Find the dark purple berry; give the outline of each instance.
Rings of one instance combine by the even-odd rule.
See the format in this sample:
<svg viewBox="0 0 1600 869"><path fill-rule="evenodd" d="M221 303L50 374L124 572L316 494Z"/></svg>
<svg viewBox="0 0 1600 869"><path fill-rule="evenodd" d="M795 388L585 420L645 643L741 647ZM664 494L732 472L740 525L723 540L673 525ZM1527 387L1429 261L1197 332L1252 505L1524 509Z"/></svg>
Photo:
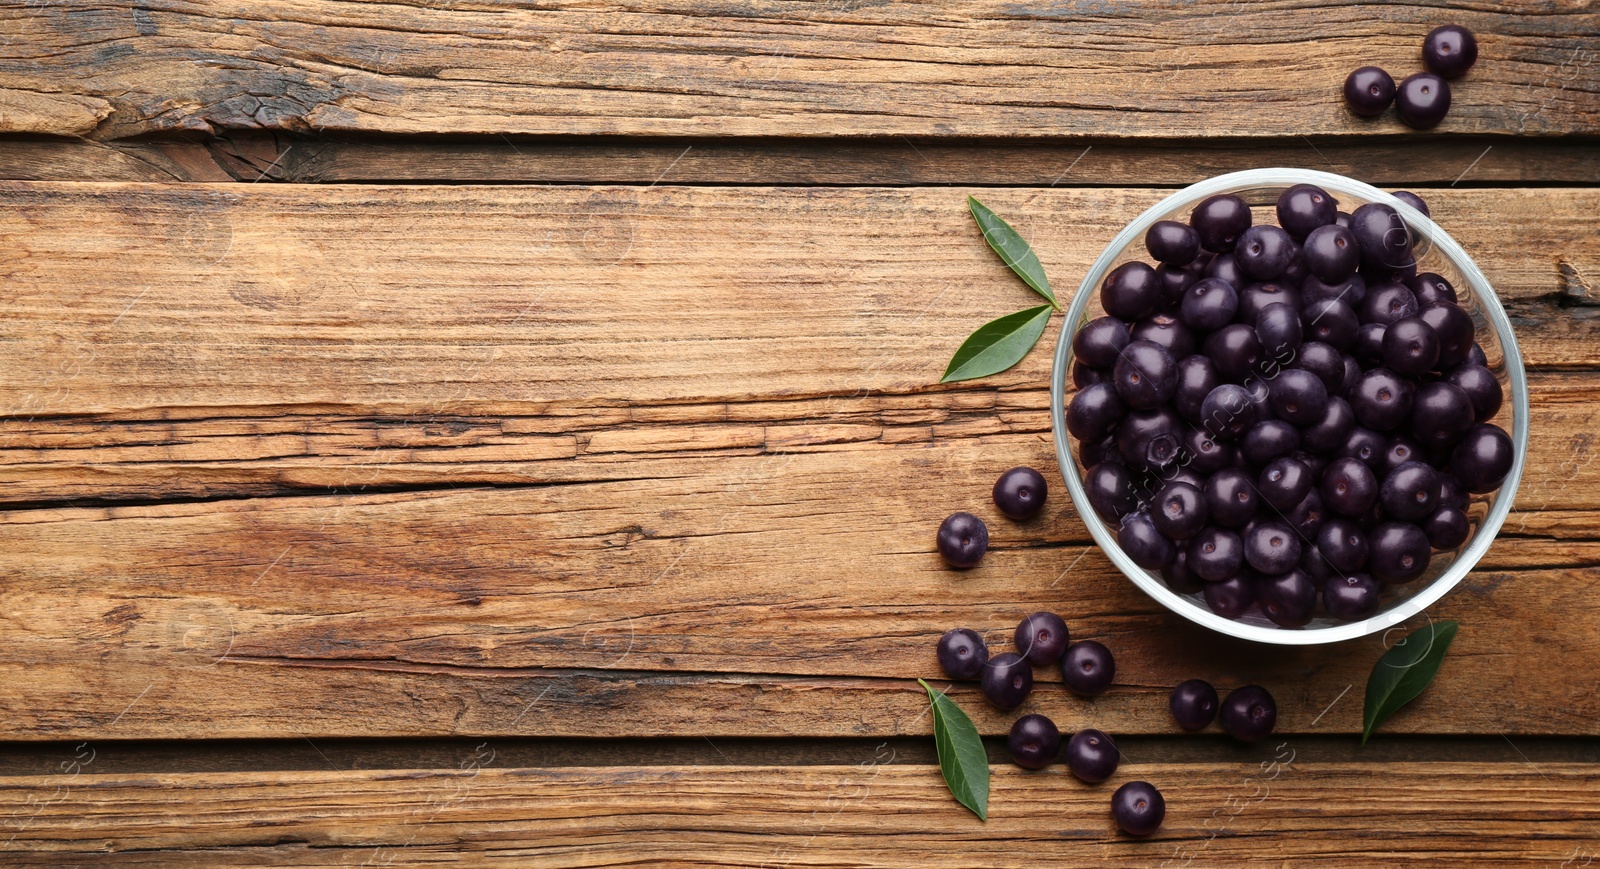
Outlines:
<svg viewBox="0 0 1600 869"><path fill-rule="evenodd" d="M1327 518L1327 514L1319 492L1313 489L1286 517L1290 525L1303 540L1313 539Z"/></svg>
<svg viewBox="0 0 1600 869"><path fill-rule="evenodd" d="M1068 431L1079 440L1096 440L1114 431L1126 414L1126 407L1113 386L1106 383L1096 383L1078 390L1069 403L1065 414Z"/></svg>
<svg viewBox="0 0 1600 869"><path fill-rule="evenodd" d="M1204 527L1208 516L1207 502L1199 488L1184 482L1167 483L1158 494L1151 510L1151 519L1162 535L1173 541L1185 540L1197 533Z"/></svg>
<svg viewBox="0 0 1600 869"><path fill-rule="evenodd" d="M1147 513L1135 512L1124 516L1117 534L1118 545L1136 564L1147 569L1157 570L1169 564L1174 560L1176 552L1174 544L1159 532Z"/></svg>
<svg viewBox="0 0 1600 869"><path fill-rule="evenodd" d="M1118 427L1116 434L1119 453L1130 469L1140 471L1168 466L1178 458L1183 430L1181 422L1175 413L1167 407L1152 410L1136 411L1128 415Z"/></svg>
<svg viewBox="0 0 1600 869"><path fill-rule="evenodd" d="M1330 615L1341 620L1351 621L1366 618L1376 613L1379 606L1381 587L1377 581L1367 574L1359 573L1334 577L1328 580L1323 590L1323 605Z"/></svg>
<svg viewBox="0 0 1600 869"><path fill-rule="evenodd" d="M1280 418L1296 425L1304 426L1318 423L1327 412L1329 397L1326 386L1315 374L1299 369L1289 369L1281 372L1268 383L1272 410Z"/></svg>
<svg viewBox="0 0 1600 869"><path fill-rule="evenodd" d="M1269 577L1258 584L1258 595L1262 611L1277 625L1288 628L1302 627L1310 622L1319 597L1318 590L1311 577L1303 570L1293 569L1279 575Z"/></svg>
<svg viewBox="0 0 1600 869"><path fill-rule="evenodd" d="M1274 419L1258 422L1240 440L1240 450L1247 463L1255 467L1262 467L1276 459L1291 455L1299 449L1301 444L1301 431L1286 421Z"/></svg>
<svg viewBox="0 0 1600 869"><path fill-rule="evenodd" d="M1248 743L1258 742L1271 734L1275 726L1277 713L1275 701L1266 689L1258 685L1246 685L1232 691L1221 706L1221 723L1224 731L1237 740Z"/></svg>
<svg viewBox="0 0 1600 869"><path fill-rule="evenodd" d="M1369 554L1369 545L1365 534L1350 520L1335 518L1325 522L1316 538L1316 546L1322 557L1333 570L1342 574L1350 574L1360 571L1365 567Z"/></svg>
<svg viewBox="0 0 1600 869"><path fill-rule="evenodd" d="M1204 529L1191 540L1186 549L1186 560L1190 570L1206 582L1220 582L1237 574L1243 563L1243 545L1239 536L1231 531L1214 526Z"/></svg>
<svg viewBox="0 0 1600 869"><path fill-rule="evenodd" d="M1475 37L1471 31L1459 25L1443 25L1432 30L1425 38L1423 45L1423 60L1428 69L1446 79L1455 79L1465 75L1474 64L1479 53Z"/></svg>
<svg viewBox="0 0 1600 869"><path fill-rule="evenodd" d="M1153 224L1147 232L1145 238L1146 247L1152 257L1159 262L1176 266L1185 266L1195 260L1200 251L1200 239L1198 233L1188 225L1176 221L1162 220Z"/></svg>
<svg viewBox="0 0 1600 869"><path fill-rule="evenodd" d="M1250 208L1241 197L1230 194L1222 194L1206 198L1191 212L1190 223L1199 234L1201 246L1207 250L1220 253L1233 250L1238 239L1251 225L1252 219Z"/></svg>
<svg viewBox="0 0 1600 869"><path fill-rule="evenodd" d="M1154 343L1166 349L1173 359L1180 359L1194 353L1197 343L1193 332L1172 314L1159 312L1137 323L1130 332L1134 342L1143 341Z"/></svg>
<svg viewBox="0 0 1600 869"><path fill-rule="evenodd" d="M1421 307L1418 317L1435 331L1439 344L1438 370L1448 370L1465 362L1473 344L1474 338L1474 327L1470 316L1458 306L1448 303Z"/></svg>
<svg viewBox="0 0 1600 869"><path fill-rule="evenodd" d="M1383 359L1386 366L1396 373L1414 376L1423 374L1433 369L1439 358L1440 344L1435 330L1419 317L1408 317L1388 325L1383 338Z"/></svg>
<svg viewBox="0 0 1600 869"><path fill-rule="evenodd" d="M1279 511L1290 511L1314 488L1314 479L1310 470L1301 462L1293 458L1284 457L1275 459L1264 467L1258 479L1257 488L1263 500L1270 506Z"/></svg>
<svg viewBox="0 0 1600 869"><path fill-rule="evenodd" d="M1379 368L1366 372L1356 386L1350 402L1358 420L1363 426L1380 432L1391 431L1408 421L1414 405L1415 389L1410 382L1385 369Z"/></svg>
<svg viewBox="0 0 1600 869"><path fill-rule="evenodd" d="M1198 331L1207 332L1218 329L1232 322L1238 309L1238 294L1231 284L1219 278L1205 278L1193 284L1185 291L1180 309L1180 318L1185 324Z"/></svg>
<svg viewBox="0 0 1600 869"><path fill-rule="evenodd" d="M1115 772L1121 756L1111 738L1099 730L1085 729L1074 734L1067 743L1065 761L1070 771L1078 778L1087 783L1097 783L1110 777Z"/></svg>
<svg viewBox="0 0 1600 869"><path fill-rule="evenodd" d="M989 539L986 525L975 515L965 512L955 512L945 519L938 530L937 544L940 554L949 566L960 569L975 567L986 551Z"/></svg>
<svg viewBox="0 0 1600 869"><path fill-rule="evenodd" d="M1080 696L1089 697L1103 693L1114 681L1116 668L1112 654L1103 644L1090 640L1073 643L1067 650L1061 665L1064 682L1069 689Z"/></svg>
<svg viewBox="0 0 1600 869"><path fill-rule="evenodd" d="M978 677L989 658L989 651L981 636L975 631L963 627L946 632L941 638L936 649L940 667L953 679L972 679Z"/></svg>
<svg viewBox="0 0 1600 869"><path fill-rule="evenodd" d="M1280 226L1294 239L1305 239L1319 227L1333 224L1337 213L1337 202L1321 188L1311 184L1296 184L1286 189L1280 194L1276 204L1276 212Z"/></svg>
<svg viewBox="0 0 1600 869"><path fill-rule="evenodd" d="M1386 270L1401 269L1413 264L1409 230L1395 210L1383 203L1367 203L1354 210L1350 218L1350 228L1360 250L1362 265L1367 269Z"/></svg>
<svg viewBox="0 0 1600 869"><path fill-rule="evenodd" d="M1138 501L1132 478L1127 468L1119 462L1101 462L1091 466L1083 479L1088 499L1098 515L1107 522L1117 522L1125 515L1136 509Z"/></svg>
<svg viewBox="0 0 1600 869"><path fill-rule="evenodd" d="M1028 467L1016 467L1007 471L996 481L992 492L993 500L1002 513L1015 520L1026 520L1038 515L1043 508L1048 491L1045 478L1035 469Z"/></svg>
<svg viewBox="0 0 1600 869"><path fill-rule="evenodd" d="M1378 498L1378 481L1372 470L1358 459L1350 458L1339 458L1330 463L1323 476L1320 491L1323 501L1333 513L1349 517L1356 517L1370 509Z"/></svg>
<svg viewBox="0 0 1600 869"><path fill-rule="evenodd" d="M1198 423L1202 418L1202 406L1207 395L1221 383L1215 367L1208 357L1196 354L1179 359L1177 374L1178 385L1173 398L1173 405L1183 419Z"/></svg>
<svg viewBox="0 0 1600 869"><path fill-rule="evenodd" d="M1239 269L1236 259L1231 253L1223 253L1215 256L1202 271L1201 278L1214 278L1222 280L1237 288L1245 286L1247 280Z"/></svg>
<svg viewBox="0 0 1600 869"><path fill-rule="evenodd" d="M993 656L984 667L981 676L981 691L991 703L1001 710L1010 710L1022 704L1030 694L1033 686L1033 674L1031 665L1019 655L1007 652Z"/></svg>
<svg viewBox="0 0 1600 869"><path fill-rule="evenodd" d="M1269 521L1258 523L1248 529L1243 538L1245 558L1249 565L1269 577L1287 572L1297 565L1301 556L1301 543L1297 534L1283 522Z"/></svg>
<svg viewBox="0 0 1600 869"><path fill-rule="evenodd" d="M1351 432L1344 445L1338 452L1338 457L1357 459L1375 472L1379 470L1386 470L1385 461L1385 452L1387 448L1387 439L1380 434L1369 429L1358 426Z"/></svg>
<svg viewBox="0 0 1600 869"><path fill-rule="evenodd" d="M1138 410L1152 409L1168 402L1177 388L1177 366L1172 354L1165 348L1151 341L1135 340L1128 344L1119 356L1113 370L1112 382L1119 396L1128 407Z"/></svg>
<svg viewBox="0 0 1600 869"><path fill-rule="evenodd" d="M1503 402L1503 390L1499 381L1491 371L1482 365L1464 364L1451 371L1447 378L1449 383L1461 389L1469 399L1477 422L1487 422L1497 414Z"/></svg>
<svg viewBox="0 0 1600 869"><path fill-rule="evenodd" d="M1207 583L1203 591L1203 597L1210 609L1216 614L1229 619L1236 619L1243 615L1255 602L1255 590L1251 581L1242 572L1221 581Z"/></svg>
<svg viewBox="0 0 1600 869"><path fill-rule="evenodd" d="M1352 112L1360 116L1369 117L1379 115L1394 101L1396 90L1395 82L1388 73L1376 66L1365 66L1351 72L1344 83L1344 93L1346 102Z"/></svg>
<svg viewBox="0 0 1600 869"><path fill-rule="evenodd" d="M1347 350L1354 342L1359 324L1357 316L1350 306L1339 300L1327 299L1306 304L1302 311L1303 330L1306 339L1327 344L1339 350Z"/></svg>
<svg viewBox="0 0 1600 869"><path fill-rule="evenodd" d="M1384 339L1388 329L1386 324L1379 322L1366 322L1359 327L1351 353L1363 367L1378 367L1384 364Z"/></svg>
<svg viewBox="0 0 1600 869"><path fill-rule="evenodd" d="M1419 274L1407 282L1407 287L1411 289L1420 307L1425 308L1445 304L1458 305L1458 297L1452 285L1440 275L1430 272Z"/></svg>
<svg viewBox="0 0 1600 869"><path fill-rule="evenodd" d="M1215 719L1219 706L1219 698L1217 692L1209 683L1199 679L1191 679L1179 684L1172 690L1169 700L1169 709L1181 729L1192 732L1204 729Z"/></svg>
<svg viewBox="0 0 1600 869"><path fill-rule="evenodd" d="M1185 436L1183 448L1184 454L1188 461L1186 467L1200 475L1207 476L1232 465L1235 453L1232 448L1214 439L1202 429L1192 428Z"/></svg>
<svg viewBox="0 0 1600 869"><path fill-rule="evenodd" d="M1038 714L1028 714L1017 719L1011 727L1008 737L1008 747L1015 763L1026 769L1043 769L1055 760L1061 749L1061 735L1055 723L1045 716Z"/></svg>
<svg viewBox="0 0 1600 869"><path fill-rule="evenodd" d="M1252 326L1241 323L1235 323L1223 327L1209 334L1202 343L1202 352L1211 359L1218 372L1223 378L1234 381L1242 381L1253 373L1263 358L1263 348Z"/></svg>
<svg viewBox="0 0 1600 869"><path fill-rule="evenodd" d="M1514 451L1511 440L1504 430L1492 424L1478 424L1468 431L1454 449L1450 463L1450 470L1466 491L1475 494L1485 494L1499 488L1513 465Z"/></svg>
<svg viewBox="0 0 1600 869"><path fill-rule="evenodd" d="M1358 313L1360 321L1364 323L1380 323L1386 325L1392 324L1400 320L1416 316L1420 310L1414 295L1404 284L1392 280L1370 285L1368 294Z"/></svg>
<svg viewBox="0 0 1600 869"><path fill-rule="evenodd" d="M1423 199L1415 193L1408 191L1396 191L1392 195L1397 199L1409 206L1420 212L1425 216L1431 216L1430 210Z"/></svg>
<svg viewBox="0 0 1600 869"><path fill-rule="evenodd" d="M1200 271L1186 267L1161 264L1155 268L1156 277L1160 292L1160 306L1164 309L1172 309L1178 305L1187 289L1200 279Z"/></svg>
<svg viewBox="0 0 1600 869"><path fill-rule="evenodd" d="M1113 817L1118 827L1126 834L1136 836L1149 836L1159 828L1165 817L1165 802L1159 791L1147 782L1136 781L1127 783L1118 788L1112 798Z"/></svg>
<svg viewBox="0 0 1600 869"><path fill-rule="evenodd" d="M1330 394L1336 394L1343 378L1343 355L1330 345L1316 341L1307 341L1301 345L1289 367L1309 371L1317 376L1324 384Z"/></svg>
<svg viewBox="0 0 1600 869"><path fill-rule="evenodd" d="M1285 304L1296 310L1300 309L1303 303L1299 293L1293 285L1278 279L1249 283L1239 292L1239 306L1236 318L1241 323L1254 324L1264 309L1273 304Z"/></svg>
<svg viewBox="0 0 1600 869"><path fill-rule="evenodd" d="M1432 547L1439 550L1452 550L1462 545L1470 536L1470 519L1463 510L1451 507L1441 507L1423 523L1423 528Z"/></svg>
<svg viewBox="0 0 1600 869"><path fill-rule="evenodd" d="M1352 408L1344 398L1335 396L1329 399L1326 411L1322 419L1302 430L1302 440L1306 449L1313 452L1330 456L1344 446L1356 424L1356 419Z"/></svg>
<svg viewBox="0 0 1600 869"><path fill-rule="evenodd" d="M1215 439L1230 441L1238 439L1256 423L1258 413L1249 393L1243 387L1230 383L1225 383L1212 390L1202 403L1200 426Z"/></svg>
<svg viewBox="0 0 1600 869"><path fill-rule="evenodd" d="M1424 518L1436 510L1439 491L1439 479L1434 469L1425 463L1415 460L1402 462L1385 476L1380 487L1379 502L1388 516L1397 519L1412 521Z"/></svg>
<svg viewBox="0 0 1600 869"><path fill-rule="evenodd" d="M1341 301L1355 310L1364 300L1368 290L1365 279L1357 272L1340 281L1325 282L1313 275L1308 275L1301 284L1302 296L1305 303L1332 299Z"/></svg>
<svg viewBox="0 0 1600 869"><path fill-rule="evenodd" d="M1430 543L1424 531L1416 525L1403 522L1384 522L1375 527L1369 536L1370 553L1368 563L1368 570L1374 579L1387 585L1409 582L1420 576L1428 568L1431 552Z"/></svg>
<svg viewBox="0 0 1600 869"><path fill-rule="evenodd" d="M1160 302L1160 284L1153 269L1147 264L1140 262L1129 262L1115 268L1107 275L1102 285L1100 299L1107 314L1124 321L1135 321L1143 319L1156 311Z"/></svg>
<svg viewBox="0 0 1600 869"><path fill-rule="evenodd" d="M1470 395L1453 383L1440 381L1425 384L1417 390L1412 419L1411 431L1419 443L1430 449L1439 449L1451 446L1475 423L1475 413Z"/></svg>
<svg viewBox="0 0 1600 869"><path fill-rule="evenodd" d="M1240 469L1230 468L1216 472L1208 479L1204 488L1210 519L1215 524L1233 528L1241 527L1256 515L1260 496L1256 490L1252 476Z"/></svg>
<svg viewBox="0 0 1600 869"><path fill-rule="evenodd" d="M1073 340L1073 350L1077 359L1097 368L1110 368L1115 364L1121 352L1132 339L1127 325L1114 317L1104 316L1090 321L1079 329Z"/></svg>
<svg viewBox="0 0 1600 869"><path fill-rule="evenodd" d="M1266 358L1278 362L1280 366L1284 363L1294 361L1297 349L1301 346L1303 336L1302 323L1298 309L1283 303L1273 303L1262 308L1257 315L1255 323L1256 332Z"/></svg>
<svg viewBox="0 0 1600 869"><path fill-rule="evenodd" d="M1272 280L1282 275L1292 261L1296 243L1284 229L1269 225L1256 225L1248 228L1237 239L1234 254L1241 270L1246 275L1262 281Z"/></svg>
<svg viewBox="0 0 1600 869"><path fill-rule="evenodd" d="M1033 666L1045 666L1059 661L1066 650L1069 640L1068 629L1061 617L1049 612L1036 612L1024 618L1015 629L1013 638L1016 649Z"/></svg>
<svg viewBox="0 0 1600 869"><path fill-rule="evenodd" d="M1436 74L1423 72L1411 75L1402 81L1396 89L1395 102L1398 116L1403 123L1416 129L1433 129L1447 116L1451 103L1451 94L1449 84Z"/></svg>
<svg viewBox="0 0 1600 869"><path fill-rule="evenodd" d="M1304 260L1308 272L1322 281L1333 284L1347 280L1355 273L1360 261L1359 251L1354 235L1347 229L1331 223L1314 229L1306 238L1303 247Z"/></svg>

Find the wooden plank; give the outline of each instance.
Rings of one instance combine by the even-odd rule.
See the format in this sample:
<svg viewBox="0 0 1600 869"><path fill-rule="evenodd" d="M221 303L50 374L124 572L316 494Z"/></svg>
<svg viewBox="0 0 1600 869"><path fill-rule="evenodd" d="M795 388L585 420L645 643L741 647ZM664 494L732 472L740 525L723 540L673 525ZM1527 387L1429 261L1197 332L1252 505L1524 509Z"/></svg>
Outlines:
<svg viewBox="0 0 1600 869"><path fill-rule="evenodd" d="M1020 615L1040 608L1062 612L1079 636L1100 638L1119 655L1120 685L1090 708L1055 687L1041 687L1029 707L1080 726L1094 720L1120 733L1169 733L1165 691L1183 678L1204 677L1226 686L1257 679L1278 692L1286 732L1349 732L1359 726L1359 686L1384 646L1378 635L1334 649L1260 651L1216 638L1156 608L1089 545L1067 509L1025 527L1005 523L986 502L988 481L1018 462L1049 468L1048 447L1035 437L983 443L964 441L888 451L803 453L686 463L666 476L584 484L13 512L8 515L0 571L6 583L6 737L35 739L472 734L591 735L856 735L926 733L925 702L912 679L939 675L930 650L941 631L961 624L983 630L1000 649ZM1600 699L1569 675L1596 666L1594 585L1600 544L1568 536L1594 524L1594 512L1545 511L1490 556L1432 615L1467 623L1434 694L1393 719L1393 729L1410 732L1595 734ZM992 523L993 548L980 569L957 575L941 567L929 541L939 519L956 507L975 509ZM956 690L987 733L1003 733L1014 716L989 711L965 685ZM1493 703L1450 703L1467 692L1495 698ZM1543 666L1530 670L1505 664L1537 657Z"/></svg>
<svg viewBox="0 0 1600 869"><path fill-rule="evenodd" d="M6 736L19 739L510 734L566 735L891 734L926 732L914 677L937 675L928 650L939 632L963 623L1002 635L1024 611L1053 608L1118 650L1126 682L1094 706L1094 719L1121 733L1169 733L1162 693L1181 678L1262 679L1281 693L1288 731L1349 732L1359 720L1356 699L1336 702L1382 652L1378 637L1340 651L1288 651L1269 660L1160 615L1086 540L1059 490L1049 518L1015 527L986 510L988 480L1015 463L1052 468L1043 393L1046 351L1005 377L959 387L930 387L945 353L1004 296L1026 299L966 226L959 191L158 187L135 185L10 185L0 226L14 251L0 403L8 415L3 471L16 508L5 513L4 578ZM1468 623L1438 694L1486 692L1506 705L1421 703L1393 720L1398 731L1595 734L1600 700L1564 679L1595 664L1589 604L1597 546L1569 529L1593 526L1593 380L1554 372L1537 377L1539 422L1517 535L1436 612ZM1442 191L1435 208L1461 216L1464 236L1540 340L1526 342L1530 357L1568 366L1596 353L1584 307L1561 307L1528 270L1530 257L1563 257L1587 270L1594 191ZM990 196L1032 233L1059 276L1058 249L1080 264L1152 191L1027 190ZM939 567L928 538L942 515L964 506L991 517L996 545L984 568L958 577ZM1037 702L1064 721L1089 722L1085 709L1051 688ZM1003 732L1011 717L974 708L987 733ZM1504 665L1531 656L1552 663L1529 676ZM591 259L602 240L628 239Z"/></svg>
<svg viewBox="0 0 1600 869"><path fill-rule="evenodd" d="M985 247L964 209L965 189L593 187L324 187L12 183L0 186L0 240L12 254L5 264L9 319L0 348L0 415L28 417L93 413L163 419L234 410L403 414L561 415L605 405L625 414L630 406L926 392L959 342L977 325L1026 303L1031 296ZM1592 231L1600 190L1436 190L1433 210L1489 275L1525 335L1523 356L1531 366L1600 366L1591 290L1600 262ZM1030 189L983 191L985 200L1031 236L1063 297L1119 227L1164 194L1146 189ZM1036 387L1047 381L1049 353L1040 352L985 387Z"/></svg>
<svg viewBox="0 0 1600 869"><path fill-rule="evenodd" d="M1013 3L1003 1L832 5L771 2L736 14L685 2L596 8L572 1L529 8L242 0L205 4L176 0L119 0L93 7L20 3L8 8L12 50L0 72L0 117L4 131L119 138L155 132L255 129L360 131L390 133L495 133L702 136L1092 136L1389 135L1405 132L1395 121L1365 122L1342 108L1339 86L1350 69L1375 61L1400 74L1419 67L1419 43L1428 29L1448 20L1478 32L1483 59L1461 85L1443 133L1588 134L1600 127L1592 38L1598 19L1589 4L1574 0L1541 6L1536 13L1438 9L1418 3L1309 9L1289 2L1140 5Z"/></svg>
<svg viewBox="0 0 1600 869"><path fill-rule="evenodd" d="M480 416L469 406L429 415L263 414L244 407L229 415L156 419L66 416L0 419L0 509L133 505L176 500L216 500L313 494L373 493L458 487L511 487L720 475L728 457L759 458L786 466L805 453L863 453L966 444L975 449L1024 449L1034 454L1050 436L1048 391L1038 388L994 390L980 384L953 391L786 400L559 408L545 415ZM1520 497L1519 522L1543 510L1600 511L1600 467L1593 463L1594 432L1600 429L1600 378L1589 372L1535 372L1530 384L1530 449ZM1080 525L1049 528L1051 535L1074 534L1073 542L1088 542Z"/></svg>
<svg viewBox="0 0 1600 869"><path fill-rule="evenodd" d="M1230 140L912 140L901 137L845 140L570 137L459 137L449 139L255 133L246 131L200 141L0 139L0 179L38 181L172 181L460 183L846 185L867 186L988 185L1000 186L1183 185L1222 173L1268 165L1317 167L1388 187L1474 186L1529 183L1587 185L1600 181L1600 146L1589 140L1460 136L1433 140L1422 150L1405 140L1320 138Z"/></svg>
<svg viewBox="0 0 1600 869"><path fill-rule="evenodd" d="M1059 767L1033 774L1009 765L995 766L989 820L983 824L953 803L933 766L901 764L887 747L864 753L856 764L814 767L499 768L488 744L456 770L169 774L128 777L94 774L92 764L55 776L0 779L0 797L15 835L4 847L9 865L30 866L81 860L112 866L259 866L432 865L443 861L506 862L534 866L890 866L955 864L1109 866L1241 865L1259 862L1333 862L1342 866L1579 865L1595 856L1593 831L1600 818L1600 771L1588 764L1310 763L1298 756L1292 741L1259 749L1260 763L1126 764L1109 782L1087 787ZM1166 800L1166 822L1151 839L1132 839L1115 832L1108 801L1115 786L1138 778L1157 784Z"/></svg>

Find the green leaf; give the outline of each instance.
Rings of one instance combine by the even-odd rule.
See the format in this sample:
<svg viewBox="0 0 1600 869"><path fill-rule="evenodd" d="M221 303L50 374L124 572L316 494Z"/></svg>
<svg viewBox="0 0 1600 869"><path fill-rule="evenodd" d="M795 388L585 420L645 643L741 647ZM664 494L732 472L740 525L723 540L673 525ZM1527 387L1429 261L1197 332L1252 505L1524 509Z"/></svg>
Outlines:
<svg viewBox="0 0 1600 869"><path fill-rule="evenodd" d="M1400 641L1380 658L1369 677L1365 700L1363 744L1367 742L1375 728L1393 713L1422 693L1432 682L1458 630L1458 621L1443 621L1418 629Z"/></svg>
<svg viewBox="0 0 1600 869"><path fill-rule="evenodd" d="M1050 305L1042 305L998 318L980 327L967 338L954 354L940 382L952 382L987 376L1004 371L1017 364L1037 342L1044 330L1052 310Z"/></svg>
<svg viewBox="0 0 1600 869"><path fill-rule="evenodd" d="M948 696L931 688L923 679L919 683L928 693L932 706L935 740L942 774L949 790L958 802L972 811L982 820L986 821L990 772L986 754L981 738L971 720Z"/></svg>
<svg viewBox="0 0 1600 869"><path fill-rule="evenodd" d="M1026 240L1021 237L1011 225L973 197L968 196L969 208L987 243L1001 258L1005 265L1018 275L1034 290L1049 301L1051 307L1058 310L1059 306L1051 290L1046 276L1036 254Z"/></svg>

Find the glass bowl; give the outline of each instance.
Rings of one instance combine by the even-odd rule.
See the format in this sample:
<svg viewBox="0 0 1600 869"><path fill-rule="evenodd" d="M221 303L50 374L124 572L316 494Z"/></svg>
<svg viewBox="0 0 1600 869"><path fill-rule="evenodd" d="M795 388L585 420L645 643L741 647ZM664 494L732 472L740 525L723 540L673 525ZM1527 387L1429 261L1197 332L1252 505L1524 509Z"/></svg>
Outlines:
<svg viewBox="0 0 1600 869"><path fill-rule="evenodd" d="M1385 630L1419 613L1453 589L1489 548L1509 511L1524 468L1528 439L1528 407L1526 375L1510 323L1489 281L1460 246L1434 222L1399 199L1363 182L1327 172L1284 168L1263 168L1220 175L1180 190L1143 212L1118 234L1090 268L1069 307L1056 350L1051 383L1052 426L1058 463L1073 502L1096 542L1119 569L1144 592L1175 613L1225 635L1260 642L1289 645L1311 645L1342 641ZM1473 530L1465 543L1453 552L1435 552L1427 571L1415 581L1385 591L1378 613L1366 619L1346 623L1321 614L1304 628L1283 628L1270 621L1254 607L1238 620L1212 613L1198 594L1180 594L1170 589L1158 573L1138 566L1117 544L1115 533L1088 503L1074 441L1064 426L1073 335L1084 323L1103 314L1098 290L1109 271L1131 260L1150 261L1142 241L1151 224L1166 219L1186 222L1194 206L1212 195L1232 193L1250 203L1258 222L1277 223L1273 209L1280 192L1298 183L1318 185L1338 199L1340 210L1348 212L1362 204L1378 201L1394 208L1413 232L1418 270L1439 273L1456 287L1462 307L1471 317L1490 369L1499 378L1506 399L1494 422L1510 433L1515 451L1513 466L1498 492L1473 497L1468 510Z"/></svg>

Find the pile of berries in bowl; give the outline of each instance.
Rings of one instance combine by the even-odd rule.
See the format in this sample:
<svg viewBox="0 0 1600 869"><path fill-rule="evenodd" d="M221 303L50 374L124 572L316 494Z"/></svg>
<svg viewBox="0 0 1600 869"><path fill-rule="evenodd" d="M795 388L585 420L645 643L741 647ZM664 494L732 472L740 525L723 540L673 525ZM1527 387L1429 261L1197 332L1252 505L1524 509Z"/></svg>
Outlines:
<svg viewBox="0 0 1600 869"><path fill-rule="evenodd" d="M1485 552L1510 508L1527 449L1526 379L1509 322L1489 283L1461 247L1430 219L1420 197L1394 196L1343 176L1305 170L1261 169L1218 176L1174 194L1131 222L1096 261L1069 308L1053 370L1052 405L1056 450L1071 497L1096 541L1129 578L1173 611L1234 637L1289 644L1333 642L1382 630L1416 614L1452 588Z"/></svg>

